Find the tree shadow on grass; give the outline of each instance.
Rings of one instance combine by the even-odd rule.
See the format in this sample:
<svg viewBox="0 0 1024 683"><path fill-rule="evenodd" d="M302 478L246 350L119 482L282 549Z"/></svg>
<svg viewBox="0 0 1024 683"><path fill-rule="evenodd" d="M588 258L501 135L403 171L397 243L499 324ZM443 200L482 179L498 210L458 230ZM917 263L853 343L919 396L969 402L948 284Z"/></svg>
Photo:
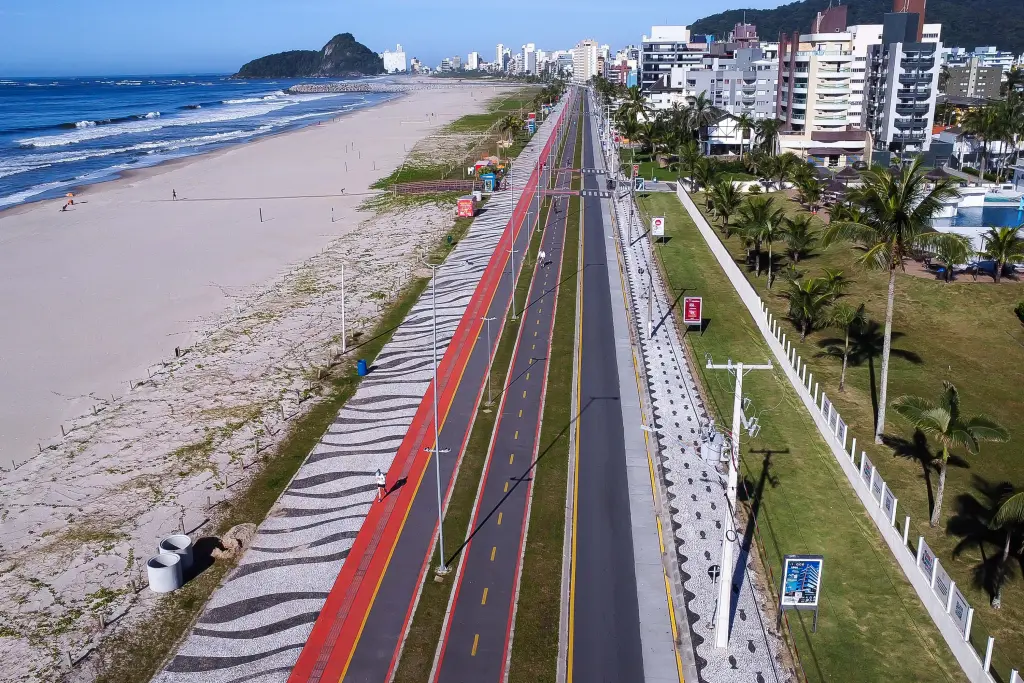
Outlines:
<svg viewBox="0 0 1024 683"><path fill-rule="evenodd" d="M920 430L915 430L913 437L909 440L899 436L885 434L882 438L884 444L893 450L893 455L918 462L922 470L922 478L926 482L929 516L933 513L935 503L932 482L932 474L938 474L941 464L941 456L937 453L933 453L928 444L926 435ZM970 468L969 463L964 459L954 454L950 454L948 461L948 466L964 469Z"/></svg>
<svg viewBox="0 0 1024 683"><path fill-rule="evenodd" d="M851 331L850 338L850 349L848 357L848 365L852 367L867 365L873 413L877 420L878 406L878 389L875 368L876 361L881 359L884 346L884 326L877 321L868 320L866 324ZM837 357L841 363L844 338L834 337L820 340L818 344L822 351L816 355ZM917 352L890 347L890 357L900 358L916 365L922 364L923 360ZM892 341L895 342L905 335L901 332L892 331Z"/></svg>
<svg viewBox="0 0 1024 683"><path fill-rule="evenodd" d="M1014 492L1013 485L1005 481L996 483L976 475L972 477L973 491L961 493L955 500L955 514L948 519L946 534L960 538L951 555L955 560L972 551L977 551L979 559L972 569L972 582L975 587L985 590L991 599L995 596L999 587L1015 577L1018 570L1024 570L1024 557L1019 536L1011 539L1009 559L1004 563L1001 558L1007 538L1005 530L992 528L991 523L1004 497Z"/></svg>

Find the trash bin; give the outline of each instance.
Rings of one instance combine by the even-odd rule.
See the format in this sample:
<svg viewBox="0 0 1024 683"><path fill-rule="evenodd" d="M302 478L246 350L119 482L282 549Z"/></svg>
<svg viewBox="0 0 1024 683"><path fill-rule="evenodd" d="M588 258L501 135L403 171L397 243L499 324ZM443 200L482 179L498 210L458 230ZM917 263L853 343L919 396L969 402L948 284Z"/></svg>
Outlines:
<svg viewBox="0 0 1024 683"><path fill-rule="evenodd" d="M368 369L367 362L361 358L357 363L357 374L360 376L366 376L368 373Z"/></svg>

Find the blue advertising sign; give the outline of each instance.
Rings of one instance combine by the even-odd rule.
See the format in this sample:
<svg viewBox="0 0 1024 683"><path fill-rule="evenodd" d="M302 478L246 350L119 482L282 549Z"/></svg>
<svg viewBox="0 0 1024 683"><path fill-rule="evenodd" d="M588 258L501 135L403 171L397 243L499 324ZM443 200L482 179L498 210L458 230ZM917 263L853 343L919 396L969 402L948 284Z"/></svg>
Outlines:
<svg viewBox="0 0 1024 683"><path fill-rule="evenodd" d="M781 603L783 608L805 608L812 609L817 607L819 599L823 557L806 555L788 555L784 557Z"/></svg>

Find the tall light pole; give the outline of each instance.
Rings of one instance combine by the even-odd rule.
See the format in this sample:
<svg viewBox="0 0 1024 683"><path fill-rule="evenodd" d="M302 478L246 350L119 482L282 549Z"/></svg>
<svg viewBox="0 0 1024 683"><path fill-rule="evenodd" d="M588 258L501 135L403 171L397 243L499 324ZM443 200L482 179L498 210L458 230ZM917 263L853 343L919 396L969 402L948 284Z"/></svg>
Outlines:
<svg viewBox="0 0 1024 683"><path fill-rule="evenodd" d="M483 319L486 327L487 349L487 355L488 359L487 368L487 406L491 406L493 403L491 389L491 370L492 352L490 330L490 323L497 319L494 317L484 317Z"/></svg>
<svg viewBox="0 0 1024 683"><path fill-rule="evenodd" d="M720 567L719 592L716 613L715 647L724 648L728 646L729 634L729 619L731 612L731 596L733 565L733 545L737 539L734 522L737 495L740 430L743 421L742 400L742 385L744 372L755 370L769 370L773 367L770 363L761 365L734 363L730 360L725 364L713 364L709 358L706 368L717 370L727 370L735 373L736 379L731 440L731 452L727 465L727 504L725 512L726 519Z"/></svg>
<svg viewBox="0 0 1024 683"><path fill-rule="evenodd" d="M439 441L438 382L437 371L438 367L437 354L436 282L437 272L442 264L434 264L426 263L425 265L432 270L431 286L432 302L433 373L434 446L425 450L433 452L435 459L436 486L438 513L438 548L439 564L436 573L442 576L448 573L449 569L445 563L443 536L443 506L441 492L440 461L439 457L441 453L449 452L449 449L441 449Z"/></svg>
<svg viewBox="0 0 1024 683"><path fill-rule="evenodd" d="M341 265L341 315L342 337L342 354L347 353L346 317L345 296L345 265L343 261Z"/></svg>

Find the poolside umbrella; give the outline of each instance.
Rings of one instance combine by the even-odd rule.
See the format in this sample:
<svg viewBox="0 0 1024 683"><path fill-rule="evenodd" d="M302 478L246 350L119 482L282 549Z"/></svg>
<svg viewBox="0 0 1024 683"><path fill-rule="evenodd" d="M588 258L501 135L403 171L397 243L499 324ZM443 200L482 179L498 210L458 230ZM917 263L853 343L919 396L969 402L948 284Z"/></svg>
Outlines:
<svg viewBox="0 0 1024 683"><path fill-rule="evenodd" d="M936 167L931 170L927 173L925 177L930 180L939 181L953 177L949 173L945 172L942 168Z"/></svg>
<svg viewBox="0 0 1024 683"><path fill-rule="evenodd" d="M848 193L848 187L842 182L836 179L830 179L825 185L825 190L828 192L833 193L838 195Z"/></svg>
<svg viewBox="0 0 1024 683"><path fill-rule="evenodd" d="M814 171L816 175L820 180L824 180L829 179L832 177L831 171L827 167L821 166L815 166Z"/></svg>
<svg viewBox="0 0 1024 683"><path fill-rule="evenodd" d="M849 166L845 166L836 176L836 179L844 181L859 180L861 175L856 170Z"/></svg>

